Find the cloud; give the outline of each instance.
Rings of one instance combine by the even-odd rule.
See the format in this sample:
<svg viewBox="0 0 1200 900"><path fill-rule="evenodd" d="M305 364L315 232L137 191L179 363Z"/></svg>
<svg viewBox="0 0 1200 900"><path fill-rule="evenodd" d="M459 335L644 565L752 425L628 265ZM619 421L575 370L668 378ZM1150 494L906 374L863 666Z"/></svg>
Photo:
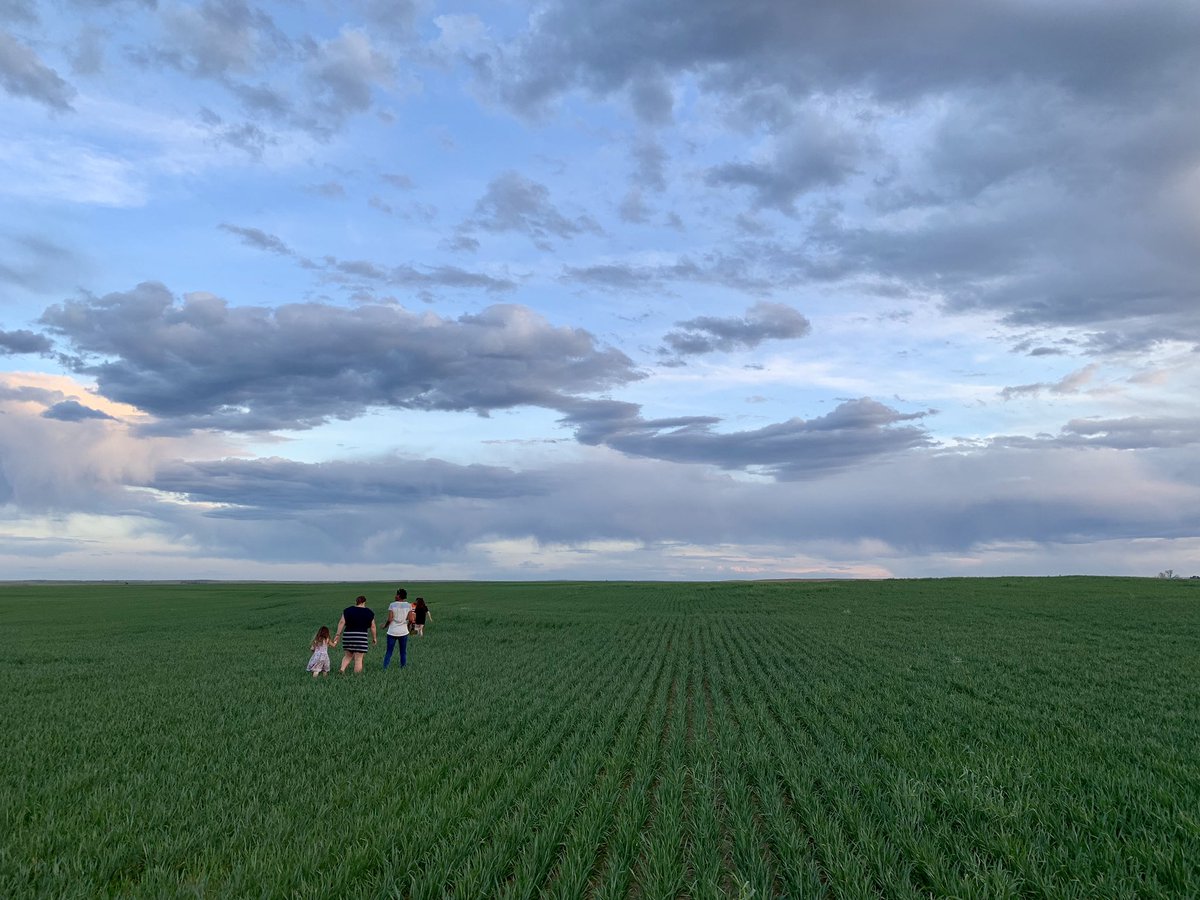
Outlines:
<svg viewBox="0 0 1200 900"><path fill-rule="evenodd" d="M548 247L548 237L570 239L584 233L599 233L599 226L589 217L585 215L569 218L560 212L551 201L548 188L513 171L509 171L493 179L483 197L477 202L474 217L466 224L492 232L514 232L526 235L539 247Z"/></svg>
<svg viewBox="0 0 1200 900"><path fill-rule="evenodd" d="M53 343L44 335L26 330L5 331L0 328L0 355L9 355L39 353L49 353L53 348Z"/></svg>
<svg viewBox="0 0 1200 900"><path fill-rule="evenodd" d="M240 237L245 244L254 248L281 255L288 256L294 255L292 250L278 237L253 227L245 227L222 223L219 228Z"/></svg>
<svg viewBox="0 0 1200 900"><path fill-rule="evenodd" d="M811 331L811 324L801 313L784 304L760 301L749 308L743 317L700 317L677 323L678 329L668 333L663 339L671 351L680 356L754 348L766 340L783 340L804 337Z"/></svg>
<svg viewBox="0 0 1200 900"><path fill-rule="evenodd" d="M707 467L683 467L651 459L631 459L601 452L580 462L520 472L502 467L462 466L441 461L392 458L313 464L279 459L166 462L132 483L185 498L191 504L164 511L170 526L198 551L242 558L414 564L450 558L461 572L484 543L519 539L560 548L558 566L591 578L605 575L579 559L561 560L602 540L632 542L629 559L601 563L625 571L643 563L635 549L675 577L695 577L696 568L673 569L672 546L698 558L755 553L788 559L800 546L836 559L898 561L911 554L978 554L1019 541L1027 552L1042 545L1193 536L1200 525L1200 484L1168 474L1179 459L1143 460L1113 450L1053 448L1021 450L993 447L961 453L916 452L868 459L851 468L823 470L802 481L763 483L736 479Z"/></svg>
<svg viewBox="0 0 1200 900"><path fill-rule="evenodd" d="M332 282L345 285L350 285L366 281L394 287L421 289L446 288L471 289L482 289L491 292L509 291L517 287L513 281L448 265L428 267L422 270L409 265L387 266L364 260L342 260L327 256L324 260L323 277Z"/></svg>
<svg viewBox="0 0 1200 900"><path fill-rule="evenodd" d="M1080 369L1069 373L1057 382L1053 383L1036 383L1004 388L999 395L1006 400L1010 400L1018 397L1041 394L1043 391L1055 394L1073 394L1078 393L1088 384L1092 381L1099 368L1099 364L1090 364Z"/></svg>
<svg viewBox="0 0 1200 900"><path fill-rule="evenodd" d="M1193 447L1200 443L1200 419L1195 418L1134 416L1117 419L1096 418L1071 420L1063 428L1063 435L1058 442L1124 450Z"/></svg>
<svg viewBox="0 0 1200 900"><path fill-rule="evenodd" d="M854 173L862 151L860 138L845 128L821 117L808 114L802 124L795 125L789 133L777 139L767 158L760 161L722 164L711 168L705 177L710 185L748 186L754 193L756 207L776 209L787 214L794 214L796 197L818 188L834 187Z"/></svg>
<svg viewBox="0 0 1200 900"><path fill-rule="evenodd" d="M671 261L649 263L619 260L580 266L564 266L560 277L565 281L603 290L623 292L660 292L673 282L717 285L753 294L769 294L775 290L803 283L810 273L808 261L802 258L789 258L768 245L751 245L742 243L694 255L681 255Z"/></svg>
<svg viewBox="0 0 1200 900"><path fill-rule="evenodd" d="M46 65L36 53L6 32L0 30L0 85L12 96L29 98L55 111L64 112L72 110L71 101L75 95L75 89L61 78L55 70Z"/></svg>
<svg viewBox="0 0 1200 900"><path fill-rule="evenodd" d="M517 38L495 49L477 69L492 94L522 114L537 114L578 91L605 99L628 95L647 79L694 92L704 114L706 144L694 149L707 185L748 189L752 208L796 216L806 235L762 265L817 281L855 286L879 281L941 303L948 312L991 312L1009 325L1094 330L1090 349L1099 355L1144 350L1172 337L1200 343L1200 280L1194 262L1200 226L1200 127L1193 112L1200 101L1200 60L1191 37L1200 29L1200 7L1162 0L1131 7L1089 4L902 2L733 3L729 0L648 4L626 0L589 6L550 0ZM759 134L759 147L723 160L730 135ZM654 176L643 172L634 182L647 190ZM636 222L642 214L631 201L625 218Z"/></svg>
<svg viewBox="0 0 1200 900"><path fill-rule="evenodd" d="M625 0L581 8L566 0L553 0L530 19L528 30L496 56L487 69L501 98L520 111L531 112L578 88L603 96L624 91L644 77L691 75L707 89L737 92L774 84L797 96L840 90L866 92L896 103L966 84L1056 79L1079 94L1113 96L1171 90L1181 65L1194 65L1192 35L1200 21L1200 13L1190 5L1161 0L1132 8L1074 4L1043 5L990 2L965 7L951 0L889 3L870 0L797 4L785 2L739 3L734 0L667 0L655 4Z"/></svg>
<svg viewBox="0 0 1200 900"><path fill-rule="evenodd" d="M362 112L370 108L375 87L392 87L395 83L395 62L386 51L375 45L365 31L346 27L336 38L318 44L306 66L307 77L319 118L313 124L320 130L335 130L352 114Z"/></svg>
<svg viewBox="0 0 1200 900"><path fill-rule="evenodd" d="M180 304L162 284L147 283L127 292L66 302L46 309L41 323L75 347L74 371L95 377L99 394L159 416L163 432L209 428L234 430L305 429L336 418L351 419L371 407L488 412L526 405L557 407L563 396L601 390L642 377L622 352L599 347L586 330L554 326L526 307L496 304L478 313L447 320L431 313L413 314L399 307L366 305L350 310L318 303L288 304L277 308L233 307L211 294L190 294Z"/></svg>
<svg viewBox="0 0 1200 900"><path fill-rule="evenodd" d="M325 256L318 262L299 256L279 237L256 228L222 223L219 228L239 237L245 245L266 252L295 258L298 264L306 269L319 271L324 281L345 286L361 285L365 281L387 286L424 290L438 288L481 289L491 292L510 291L517 285L511 280L447 265L426 267L421 269L408 265L389 266L365 260L342 260L332 256ZM377 198L372 198L371 205L390 214L393 210Z"/></svg>
<svg viewBox="0 0 1200 900"><path fill-rule="evenodd" d="M721 420L702 416L644 419L637 404L583 399L563 403L564 423L575 428L577 440L586 445L603 445L631 455L685 463L704 463L727 469L758 469L780 480L797 480L824 472L861 465L865 460L929 446L933 443L925 429L907 423L922 419L928 412L903 414L869 398L845 401L827 415L807 420L797 418L758 429L726 433L712 430Z"/></svg>
<svg viewBox="0 0 1200 900"><path fill-rule="evenodd" d="M35 24L38 20L38 16L32 0L0 0L0 21L17 22L24 24Z"/></svg>
<svg viewBox="0 0 1200 900"><path fill-rule="evenodd" d="M112 420L113 417L103 412L84 405L74 400L66 400L55 404L46 409L42 414L44 418L67 422L77 422L87 420Z"/></svg>
<svg viewBox="0 0 1200 900"><path fill-rule="evenodd" d="M160 59L196 77L222 80L234 75L253 72L261 61L286 46L286 39L268 15L240 0L204 0L195 6L181 4L169 6L160 14L165 33L163 48L156 53Z"/></svg>

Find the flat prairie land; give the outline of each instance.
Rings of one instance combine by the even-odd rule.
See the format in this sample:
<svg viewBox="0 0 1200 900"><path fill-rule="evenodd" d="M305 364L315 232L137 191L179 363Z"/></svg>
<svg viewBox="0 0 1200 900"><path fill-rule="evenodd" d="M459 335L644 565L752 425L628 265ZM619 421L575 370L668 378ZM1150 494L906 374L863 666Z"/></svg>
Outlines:
<svg viewBox="0 0 1200 900"><path fill-rule="evenodd" d="M311 635L362 592L382 618L395 584L0 584L6 660L0 667L0 897L100 896L705 898L728 897L1200 897L1200 582L1067 577L774 583L430 583L405 585L428 600L434 618L424 638L410 638L408 668L381 671L383 636L360 677L312 679L304 670Z"/></svg>

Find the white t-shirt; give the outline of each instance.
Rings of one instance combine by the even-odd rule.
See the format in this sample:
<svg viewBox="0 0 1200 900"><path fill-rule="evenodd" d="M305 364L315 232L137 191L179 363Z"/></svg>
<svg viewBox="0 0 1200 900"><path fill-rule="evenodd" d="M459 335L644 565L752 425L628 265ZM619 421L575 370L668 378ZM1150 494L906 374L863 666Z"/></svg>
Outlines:
<svg viewBox="0 0 1200 900"><path fill-rule="evenodd" d="M388 635L395 637L407 635L409 632L407 625L407 617L408 613L411 608L411 604L406 601L393 601L388 608L392 615L392 620L387 629Z"/></svg>

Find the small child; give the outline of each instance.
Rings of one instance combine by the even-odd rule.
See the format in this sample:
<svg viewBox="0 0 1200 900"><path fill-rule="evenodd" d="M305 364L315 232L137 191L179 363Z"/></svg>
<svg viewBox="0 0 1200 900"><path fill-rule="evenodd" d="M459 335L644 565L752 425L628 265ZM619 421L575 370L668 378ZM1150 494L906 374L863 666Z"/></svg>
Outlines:
<svg viewBox="0 0 1200 900"><path fill-rule="evenodd" d="M322 625L317 632L311 644L312 655L307 665L307 670L311 672L314 679L321 673L328 677L330 669L330 662L328 650L331 642L331 636L328 627Z"/></svg>

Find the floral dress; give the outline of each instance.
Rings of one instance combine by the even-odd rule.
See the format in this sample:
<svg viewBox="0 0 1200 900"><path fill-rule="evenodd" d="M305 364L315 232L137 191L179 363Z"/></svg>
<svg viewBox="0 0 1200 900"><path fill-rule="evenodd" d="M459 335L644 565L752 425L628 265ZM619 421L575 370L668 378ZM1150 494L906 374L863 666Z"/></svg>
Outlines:
<svg viewBox="0 0 1200 900"><path fill-rule="evenodd" d="M328 650L328 642L321 640L315 647L306 668L310 672L314 671L327 672L330 670L330 662Z"/></svg>

